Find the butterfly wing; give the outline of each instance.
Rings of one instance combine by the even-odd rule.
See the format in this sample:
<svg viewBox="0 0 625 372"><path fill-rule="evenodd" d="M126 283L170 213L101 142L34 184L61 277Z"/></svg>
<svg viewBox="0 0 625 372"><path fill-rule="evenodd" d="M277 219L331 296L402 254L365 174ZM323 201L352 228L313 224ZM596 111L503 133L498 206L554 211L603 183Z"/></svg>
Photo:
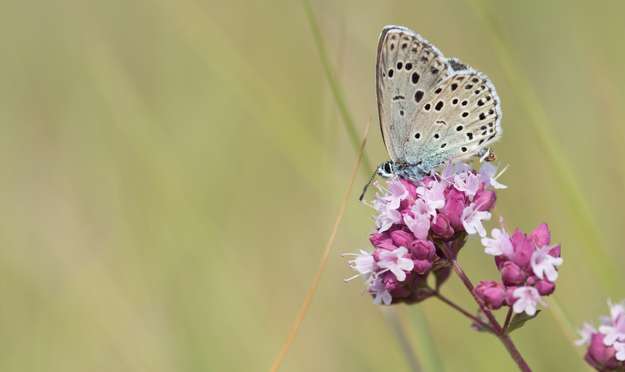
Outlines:
<svg viewBox="0 0 625 372"><path fill-rule="evenodd" d="M435 85L451 74L452 70L444 57L433 45L411 30L397 26L386 26L379 37L376 70L377 94L379 118L383 139L390 157L394 161L405 162L407 139L415 126L419 126L419 122L415 121L422 110L425 103L431 101Z"/></svg>
<svg viewBox="0 0 625 372"><path fill-rule="evenodd" d="M428 170L448 160L455 161L466 159L477 154L483 149L499 139L502 133L501 124L501 112L500 101L493 84L486 76L466 66L466 69L455 71L435 86L433 93L425 103L422 110L416 113L413 122L423 124L412 127L405 141L404 148L404 155L407 162L412 164L421 162L424 169Z"/></svg>
<svg viewBox="0 0 625 372"><path fill-rule="evenodd" d="M502 135L500 101L493 85L487 77L455 59L447 59L433 46L413 31L401 27L391 26L384 29L378 49L378 103L381 126L386 146L392 160L413 164L420 164L422 169L428 171L449 160L454 161L462 160L478 154L481 150L497 140ZM405 49L403 43L409 43Z"/></svg>

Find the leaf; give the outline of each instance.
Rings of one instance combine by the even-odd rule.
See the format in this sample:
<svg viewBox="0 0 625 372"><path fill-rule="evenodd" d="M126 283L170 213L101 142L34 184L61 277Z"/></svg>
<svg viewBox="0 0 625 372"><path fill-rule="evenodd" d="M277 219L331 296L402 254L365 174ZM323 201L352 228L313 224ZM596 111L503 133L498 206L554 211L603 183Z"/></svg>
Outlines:
<svg viewBox="0 0 625 372"><path fill-rule="evenodd" d="M524 313L514 315L506 331L508 334L515 330L520 328L523 327L526 322L536 317L537 317L541 310L537 310L535 314L531 316Z"/></svg>

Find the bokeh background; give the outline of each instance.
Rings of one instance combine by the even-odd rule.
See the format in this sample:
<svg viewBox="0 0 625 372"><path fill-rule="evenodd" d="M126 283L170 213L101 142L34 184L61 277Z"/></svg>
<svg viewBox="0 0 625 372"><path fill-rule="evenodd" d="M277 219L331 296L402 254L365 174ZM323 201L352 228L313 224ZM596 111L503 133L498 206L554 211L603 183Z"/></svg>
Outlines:
<svg viewBox="0 0 625 372"><path fill-rule="evenodd" d="M285 338L312 278L347 185L356 153L328 82L305 4L300 1L113 0L105 1L10 1L3 1L0 13L0 294L0 371L15 372L42 371L267 371ZM553 306L513 336L535 371L587 371L572 341L576 326L607 312L606 300L624 298L625 138L624 1L451 1L312 1L310 8L325 47L325 53L358 135L372 122L366 154L373 164L387 159L377 124L374 82L375 47L381 27L398 23L417 30L451 56L457 56L491 76L502 99L504 136L495 148L501 163L511 165L503 180L510 188L500 192L496 214L505 216L508 225L529 230L544 220L551 224L555 240L563 243L564 264ZM318 292L281 370L288 371L407 371L411 369L396 335L400 327L424 371L502 371L516 368L495 338L471 331L465 319L433 300L416 307L400 306L385 312L373 305L359 283L342 283L350 273L339 253L366 248L372 212L352 196ZM460 257L473 281L495 278L494 266L474 239ZM474 304L454 277L445 286L446 293L468 307ZM355 185L359 191L367 172L361 170Z"/></svg>

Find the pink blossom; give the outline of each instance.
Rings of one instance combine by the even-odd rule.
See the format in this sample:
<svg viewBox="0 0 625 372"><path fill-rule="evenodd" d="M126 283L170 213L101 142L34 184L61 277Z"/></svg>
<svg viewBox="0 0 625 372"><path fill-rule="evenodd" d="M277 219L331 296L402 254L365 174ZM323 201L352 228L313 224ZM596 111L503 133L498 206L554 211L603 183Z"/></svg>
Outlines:
<svg viewBox="0 0 625 372"><path fill-rule="evenodd" d="M513 306L513 312L519 314L525 312L527 315L532 316L536 314L537 306L538 303L544 304L537 290L533 287L527 286L517 288L513 291L513 295L516 300Z"/></svg>
<svg viewBox="0 0 625 372"><path fill-rule="evenodd" d="M414 218L406 213L403 217L404 223L417 239L426 239L430 228L430 220L428 215L417 214Z"/></svg>
<svg viewBox="0 0 625 372"><path fill-rule="evenodd" d="M409 251L404 247L400 247L392 251L384 251L380 253L380 261L378 262L378 266L391 272L394 274L398 281L404 281L406 278L406 272L410 271L414 268L414 263L411 258L405 257Z"/></svg>
<svg viewBox="0 0 625 372"><path fill-rule="evenodd" d="M409 194L406 188L399 178L393 178L388 184L388 192L380 198L386 203L388 208L396 210L400 207L401 201L407 198Z"/></svg>
<svg viewBox="0 0 625 372"><path fill-rule="evenodd" d="M418 195L422 198L426 205L430 215L436 216L436 210L444 207L445 203L445 198L444 193L446 186L442 182L432 181L428 187L422 186L418 187L416 191Z"/></svg>
<svg viewBox="0 0 625 372"><path fill-rule="evenodd" d="M593 333L597 332L596 328L590 324L588 323L584 323L582 327L578 332L580 336L580 338L574 342L577 346L582 345L590 344L591 337Z"/></svg>
<svg viewBox="0 0 625 372"><path fill-rule="evenodd" d="M390 305L392 302L392 297L390 293L387 289L381 278L377 277L371 284L369 288L369 292L373 294L374 298L373 303L378 304Z"/></svg>
<svg viewBox="0 0 625 372"><path fill-rule="evenodd" d="M481 222L484 220L488 220L491 218L491 214L489 212L477 210L476 206L475 204L471 204L463 210L461 218L463 226L465 230L468 234L473 234L477 233L482 237L486 236L486 232L484 227Z"/></svg>
<svg viewBox="0 0 625 372"><path fill-rule="evenodd" d="M501 229L494 228L491 232L492 238L482 238L481 241L485 248L484 252L489 255L498 256L503 255L507 257L511 256L513 252L513 248L512 243L508 234L503 228Z"/></svg>
<svg viewBox="0 0 625 372"><path fill-rule="evenodd" d="M479 176L471 172L467 172L454 175L454 187L458 190L463 192L471 199L475 196L481 185L480 178Z"/></svg>
<svg viewBox="0 0 625 372"><path fill-rule="evenodd" d="M496 189L504 189L508 187L498 182L497 180L506 169L502 170L498 175L497 172L497 167L489 163L482 163L479 173L481 181L486 184Z"/></svg>
<svg viewBox="0 0 625 372"><path fill-rule="evenodd" d="M545 278L552 282L556 280L558 276L558 271L555 269L563 263L563 259L559 257L554 257L550 255L550 251L552 247L545 246L536 249L533 253L531 257L531 266L535 275L541 279Z"/></svg>
<svg viewBox="0 0 625 372"><path fill-rule="evenodd" d="M361 249L359 254L344 254L347 255L352 255L356 257L348 262L349 266L353 269L358 272L358 274L345 280L348 281L356 277L360 276L364 276L367 278L373 273L376 268L376 264L374 258L372 254Z"/></svg>
<svg viewBox="0 0 625 372"><path fill-rule="evenodd" d="M625 309L622 303L615 304L609 303L611 315L607 322L599 327L600 332L605 335L604 342L606 346L610 346L616 342L625 342Z"/></svg>
<svg viewBox="0 0 625 372"><path fill-rule="evenodd" d="M393 224L399 223L403 220L400 212L395 209L389 207L389 205L377 199L374 203L374 207L379 213L376 219L376 225L379 232L384 232L391 228Z"/></svg>

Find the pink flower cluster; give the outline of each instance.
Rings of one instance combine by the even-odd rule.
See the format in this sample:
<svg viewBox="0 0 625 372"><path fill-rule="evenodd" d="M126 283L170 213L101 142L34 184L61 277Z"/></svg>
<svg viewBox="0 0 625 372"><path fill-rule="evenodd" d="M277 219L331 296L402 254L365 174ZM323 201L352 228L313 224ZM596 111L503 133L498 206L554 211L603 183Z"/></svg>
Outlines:
<svg viewBox="0 0 625 372"><path fill-rule="evenodd" d="M621 371L625 370L625 302L614 304L609 301L610 315L606 317L602 317L598 330L593 325L586 323L579 332L581 337L576 343L579 345L588 345L585 360L594 368L598 371Z"/></svg>
<svg viewBox="0 0 625 372"><path fill-rule="evenodd" d="M501 275L501 282L491 281L482 281L475 287L474 292L486 306L492 309L498 309L503 306L511 306L514 313L520 314L524 312L530 316L536 315L537 305L543 303L542 296L549 296L555 289L555 282L558 276L557 268L562 264L563 260L560 256L560 245L550 245L551 239L549 228L546 224L541 224L531 234L527 235L517 229L510 237L504 228L492 230L491 237L482 237L482 243L485 248L485 253L495 256L495 262Z"/></svg>
<svg viewBox="0 0 625 372"><path fill-rule="evenodd" d="M375 219L377 230L369 236L374 248L373 252L362 251L349 261L350 266L358 273L350 279L361 276L366 278L369 293L374 297L374 303L387 305L399 302L419 302L433 293L427 286L426 278L430 272L434 272L440 283L449 273L449 265L437 247L441 244L445 244L456 253L463 245L467 234L487 235L482 222L491 218L490 210L494 207L496 196L494 189L506 187L497 182L496 168L490 164L484 164L478 173L464 164L449 165L441 175L428 176L417 182L396 178L389 179L385 188L376 183L379 191L371 205L377 212Z"/></svg>

